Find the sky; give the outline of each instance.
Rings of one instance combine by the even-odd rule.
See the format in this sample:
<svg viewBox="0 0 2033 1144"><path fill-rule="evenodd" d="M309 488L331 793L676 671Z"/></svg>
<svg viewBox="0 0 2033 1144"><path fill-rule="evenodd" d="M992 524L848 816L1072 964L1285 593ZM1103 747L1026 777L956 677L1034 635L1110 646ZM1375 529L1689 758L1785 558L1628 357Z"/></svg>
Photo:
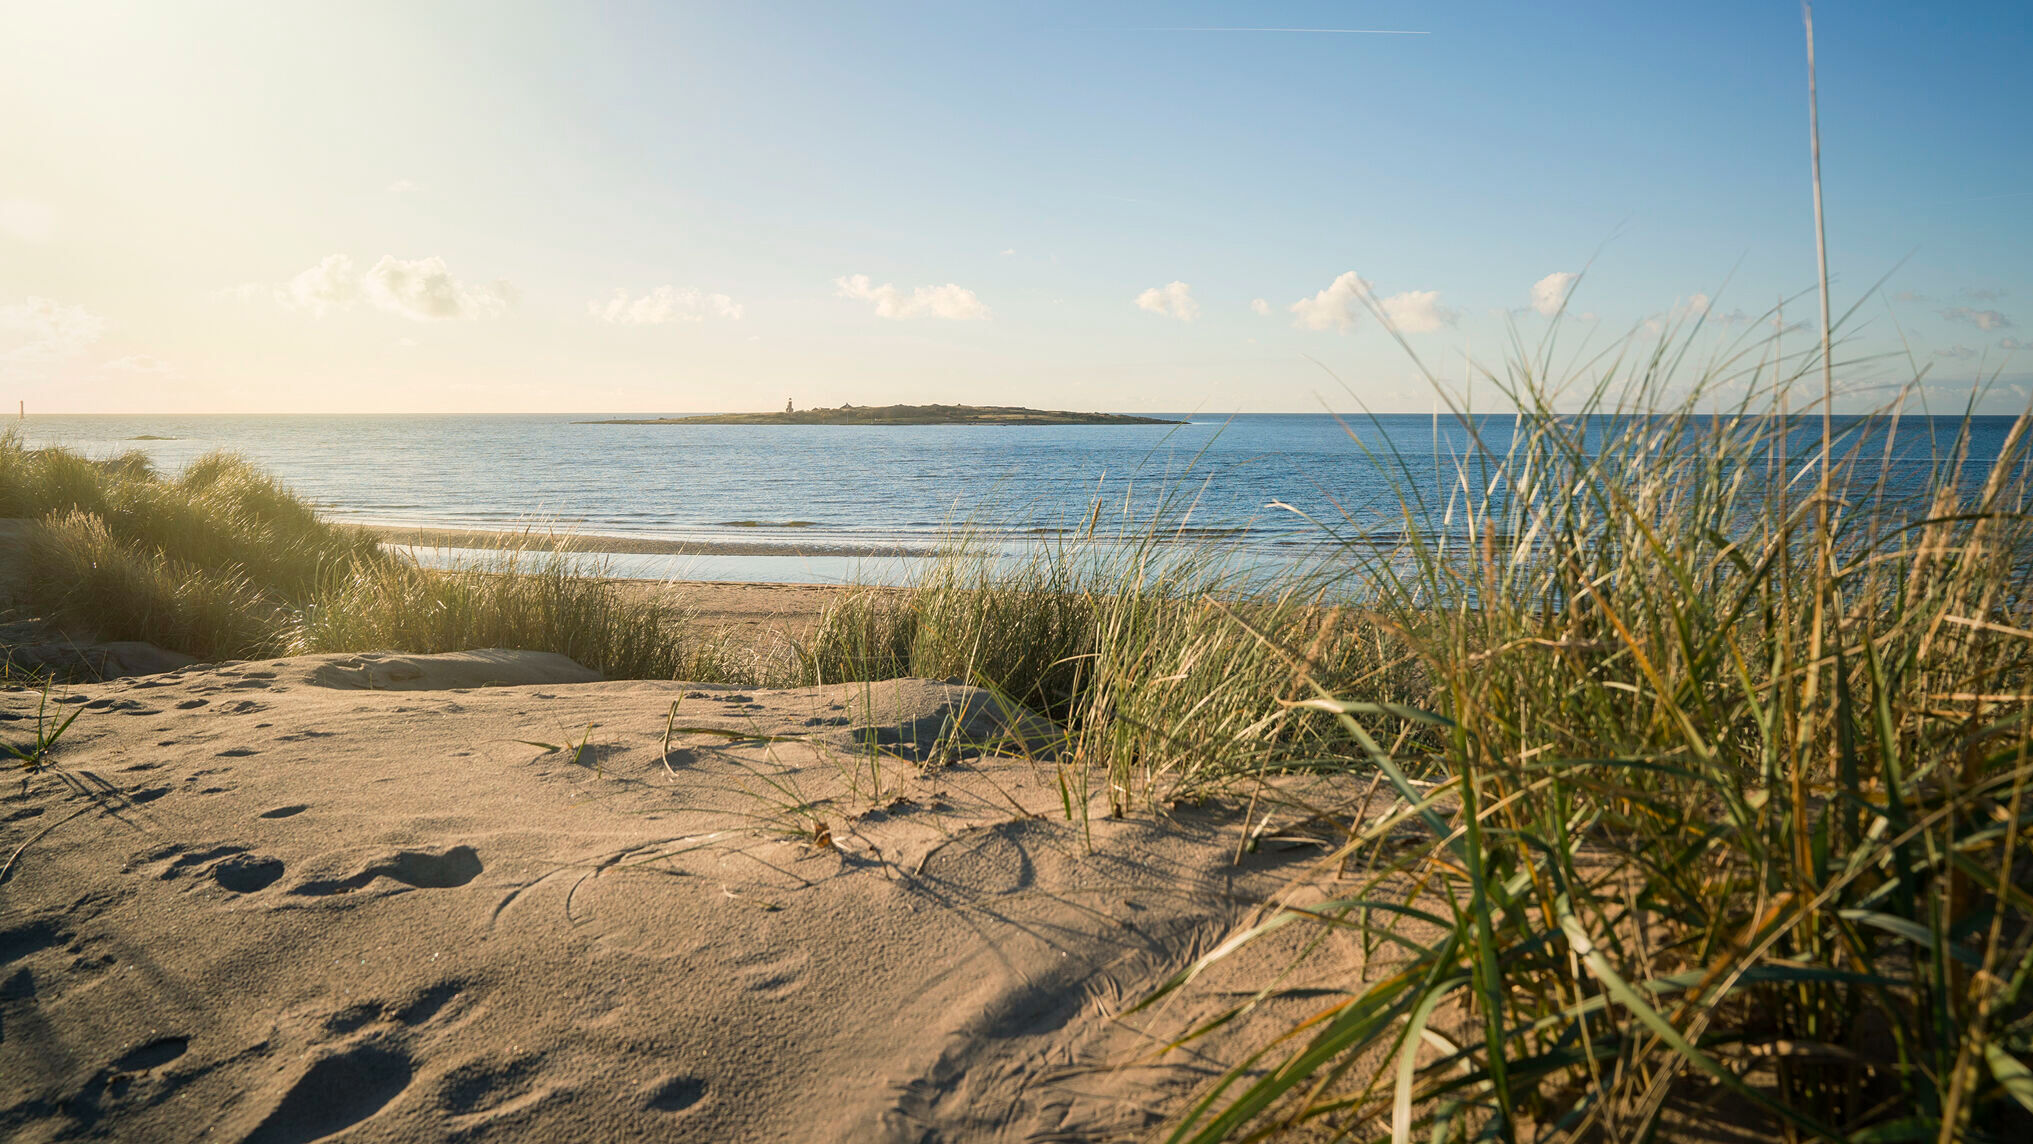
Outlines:
<svg viewBox="0 0 2033 1144"><path fill-rule="evenodd" d="M1817 303L1803 33L1795 4L1020 3L198 3L0 3L0 397L36 412L683 412L924 401L1200 413L1432 408L1432 373L1449 386L1551 336L1564 369L1604 348L1695 331L1699 359L1733 342L1806 348ZM1837 380L1849 407L1872 405L1918 374L1939 411L1957 412L1982 380L1984 410L2017 413L2033 380L2033 21L2021 4L1826 3L1816 13L1827 232L1835 311L1849 311Z"/></svg>

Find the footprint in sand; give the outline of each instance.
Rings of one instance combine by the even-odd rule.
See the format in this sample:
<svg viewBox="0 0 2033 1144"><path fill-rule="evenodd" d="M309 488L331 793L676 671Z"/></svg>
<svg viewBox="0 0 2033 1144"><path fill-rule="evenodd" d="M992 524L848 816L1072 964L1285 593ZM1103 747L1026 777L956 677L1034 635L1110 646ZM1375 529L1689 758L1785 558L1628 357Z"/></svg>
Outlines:
<svg viewBox="0 0 2033 1144"><path fill-rule="evenodd" d="M394 1019L405 1026L415 1027L429 1022L466 989L464 983L459 981L445 981L429 987L415 996L394 1013Z"/></svg>
<svg viewBox="0 0 2033 1144"><path fill-rule="evenodd" d="M651 1086L644 1104L648 1109L667 1112L683 1112L697 1105L707 1094L707 1085L705 1079L687 1075L679 1075L662 1080Z"/></svg>
<svg viewBox="0 0 2033 1144"><path fill-rule="evenodd" d="M88 1121L105 1112L98 1106L101 1100L123 1101L139 1085L147 1085L154 1080L153 1071L183 1056L189 1046L189 1038L181 1036L159 1037L132 1049L94 1075L69 1101L74 1117Z"/></svg>
<svg viewBox="0 0 2033 1144"><path fill-rule="evenodd" d="M128 1052L113 1063L112 1069L117 1072L140 1072L157 1068L183 1055L188 1050L189 1038L181 1036L170 1036L155 1039L145 1043Z"/></svg>
<svg viewBox="0 0 2033 1144"><path fill-rule="evenodd" d="M805 985L804 971L810 960L809 954L801 949L779 956L760 958L746 964L738 964L734 972L749 993L765 999L780 999L801 991Z"/></svg>
<svg viewBox="0 0 2033 1144"><path fill-rule="evenodd" d="M536 1084L542 1074L545 1058L541 1053L503 1059L483 1058L466 1062L452 1069L438 1081L437 1104L449 1116L496 1119L535 1104L551 1094L552 1088Z"/></svg>
<svg viewBox="0 0 2033 1144"><path fill-rule="evenodd" d="M313 1062L290 1087L281 1100L243 1144L309 1144L359 1124L378 1113L408 1087L415 1072L410 1058L399 1050L369 1042L359 1044Z"/></svg>
<svg viewBox="0 0 2033 1144"><path fill-rule="evenodd" d="M325 896L346 893L363 888L377 879L385 877L412 888L450 888L468 884L485 869L473 847L459 844L439 854L422 851L402 851L373 862L358 872L345 878L311 880L289 890L292 895Z"/></svg>
<svg viewBox="0 0 2033 1144"><path fill-rule="evenodd" d="M293 804L270 809L259 813L257 817L265 819L279 819L293 816L309 809L308 804Z"/></svg>
<svg viewBox="0 0 2033 1144"><path fill-rule="evenodd" d="M150 708L130 699L115 700L109 697L103 697L84 703L84 709L102 712L115 712L132 715L153 715L162 713L160 708Z"/></svg>
<svg viewBox="0 0 2033 1144"><path fill-rule="evenodd" d="M236 894L254 893L266 888L281 878L287 867L279 858L251 853L248 847L224 844L190 850L173 845L144 856L140 860L147 863L169 860L157 876L163 880L174 880L192 872L210 878L218 885Z"/></svg>
<svg viewBox="0 0 2033 1144"><path fill-rule="evenodd" d="M254 893L267 888L282 877L287 867L281 860L271 857L241 854L226 859L213 867L211 873L217 884L232 892L242 894Z"/></svg>
<svg viewBox="0 0 2033 1144"><path fill-rule="evenodd" d="M375 1000L360 1002L325 1017L321 1025L326 1033L337 1036L350 1033L370 1023L388 1019L412 1029L425 1024L437 1017L452 1001L466 991L466 983L456 980L437 983L418 992L399 1005Z"/></svg>
<svg viewBox="0 0 2033 1144"><path fill-rule="evenodd" d="M323 1031L334 1036L343 1036L383 1017L383 1005L378 1002L365 1002L349 1006L329 1016L323 1022Z"/></svg>

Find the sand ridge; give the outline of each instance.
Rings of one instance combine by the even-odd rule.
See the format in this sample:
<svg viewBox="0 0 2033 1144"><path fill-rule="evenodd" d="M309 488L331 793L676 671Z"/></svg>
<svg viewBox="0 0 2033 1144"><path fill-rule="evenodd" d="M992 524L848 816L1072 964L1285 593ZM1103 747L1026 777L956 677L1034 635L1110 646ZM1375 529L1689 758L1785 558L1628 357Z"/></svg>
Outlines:
<svg viewBox="0 0 2033 1144"><path fill-rule="evenodd" d="M481 1139L980 1140L1140 1138L1212 1064L1204 1052L1174 1054L1156 1068L1094 1071L1148 1047L1149 1030L1115 1019L1125 1006L1236 926L1311 850L1234 860L1238 828L1216 811L1110 819L1068 822L1048 723L968 686L918 680L761 692L658 682L601 682L562 656L483 651L448 656L340 655L206 666L68 689L85 710L47 773L0 799L5 855L20 850L0 892L0 1133L17 1140L199 1138L259 1142ZM38 696L0 693L14 735Z"/></svg>

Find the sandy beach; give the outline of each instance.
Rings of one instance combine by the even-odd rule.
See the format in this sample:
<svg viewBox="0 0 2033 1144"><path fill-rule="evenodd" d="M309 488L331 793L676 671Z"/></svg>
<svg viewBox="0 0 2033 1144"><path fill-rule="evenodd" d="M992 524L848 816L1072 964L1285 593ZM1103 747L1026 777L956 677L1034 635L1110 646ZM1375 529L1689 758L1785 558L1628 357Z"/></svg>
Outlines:
<svg viewBox="0 0 2033 1144"><path fill-rule="evenodd" d="M246 1141L501 1139L864 1140L1094 1140L1138 1137L1235 1048L1237 1033L1150 1061L1157 1038L1210 1011L1219 990L1125 1020L1122 1010L1239 925L1318 848L1296 843L1236 862L1239 826L1220 807L1110 820L1098 798L1086 823L1067 820L1047 723L971 688L922 680L757 693L660 682L606 682L555 654L480 652L436 656L338 655L206 666L60 689L64 710L83 708L47 772L6 791L0 941L0 1129L12 1140L201 1138ZM33 724L38 691L0 693L10 734Z"/></svg>

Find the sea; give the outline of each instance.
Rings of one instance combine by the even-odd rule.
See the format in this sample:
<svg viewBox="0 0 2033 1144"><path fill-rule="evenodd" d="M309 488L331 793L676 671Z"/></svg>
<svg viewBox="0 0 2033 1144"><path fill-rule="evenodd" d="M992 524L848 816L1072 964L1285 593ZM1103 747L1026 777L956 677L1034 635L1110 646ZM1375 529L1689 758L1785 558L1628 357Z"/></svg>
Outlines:
<svg viewBox="0 0 2033 1144"><path fill-rule="evenodd" d="M34 415L8 423L27 443L65 445L97 458L139 449L166 473L214 450L240 454L269 471L333 519L364 524L495 530L529 526L690 546L696 552L615 554L606 565L617 576L776 582L905 582L936 545L962 531L1005 552L1086 530L1109 536L1161 522L1166 534L1228 541L1259 563L1305 559L1346 541L1387 540L1403 531L1399 491L1410 487L1434 507L1432 525L1445 526L1446 502L1463 487L1462 459L1482 448L1502 453L1516 421L1508 414L1468 419L1424 414L1344 417L1326 414L1154 415L1186 422L1176 425L919 426L589 425L617 413L492 416L316 415ZM1963 418L1906 417L1887 456L1874 440L1862 451L1892 470L1894 492L1912 493L1926 481L1934 457L1951 452ZM2004 445L2012 417L1976 417L1967 422L1969 469L1977 472ZM1820 421L1800 420L1793 454L1810 457L1819 443ZM441 562L461 558L458 551L418 551L420 558ZM1845 418L1841 431L1883 432ZM1611 428L1611 418L1595 418L1592 432Z"/></svg>

